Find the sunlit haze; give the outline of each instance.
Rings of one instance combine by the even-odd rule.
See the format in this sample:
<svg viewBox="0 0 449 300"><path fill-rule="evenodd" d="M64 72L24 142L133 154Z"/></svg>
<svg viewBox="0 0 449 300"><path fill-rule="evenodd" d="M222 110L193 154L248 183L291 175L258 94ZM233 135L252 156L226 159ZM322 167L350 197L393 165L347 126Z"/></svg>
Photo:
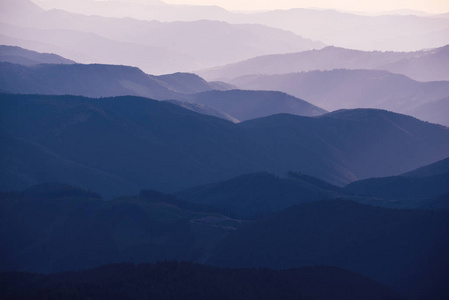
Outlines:
<svg viewBox="0 0 449 300"><path fill-rule="evenodd" d="M163 2L171 4L200 5L215 5L234 10L250 10L273 9L278 9L301 8L306 7L327 8L350 11L367 11L372 12L409 9L432 13L443 13L449 11L449 1L445 0L417 0L413 1L405 0L378 0L374 1L344 0L280 0L276 1L268 0L248 0L244 1L236 0L167 0Z"/></svg>

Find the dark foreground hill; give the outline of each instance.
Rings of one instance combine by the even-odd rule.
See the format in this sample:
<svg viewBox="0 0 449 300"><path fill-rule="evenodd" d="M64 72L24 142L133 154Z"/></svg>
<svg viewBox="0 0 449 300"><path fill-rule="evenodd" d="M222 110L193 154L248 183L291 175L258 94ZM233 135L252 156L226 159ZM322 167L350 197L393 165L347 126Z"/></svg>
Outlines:
<svg viewBox="0 0 449 300"><path fill-rule="evenodd" d="M139 195L122 197L108 201L101 200L97 194L70 186L59 184L42 184L25 190L21 192L0 194L0 271L8 271L57 272L90 268L109 263L132 262L136 263L166 260L185 260L201 262L207 258L215 244L230 232L240 226L241 221L220 214L218 210L208 206L196 205L181 201L172 196L153 191L142 191Z"/></svg>
<svg viewBox="0 0 449 300"><path fill-rule="evenodd" d="M330 200L303 204L273 215L265 219L244 226L217 245L214 254L208 262L216 265L230 267L253 267L290 268L308 265L331 265L355 271L396 289L406 293L414 298L429 299L446 299L449 262L449 214L445 212L402 210L379 208L358 204L354 202Z"/></svg>
<svg viewBox="0 0 449 300"><path fill-rule="evenodd" d="M275 270L239 269L222 269L190 263L163 262L154 265L150 264L133 265L127 264L106 265L95 269L85 271L45 275L25 273L0 273L0 287L2 299L16 299L20 298L33 299L112 299L164 299L233 300L237 299L256 300L293 299L291 300L352 299L403 299L399 295L378 283L356 273L330 267L309 267L280 271Z"/></svg>
<svg viewBox="0 0 449 300"><path fill-rule="evenodd" d="M133 194L143 188L171 191L218 181L245 174L263 171L279 174L292 170L320 178L334 184L343 185L358 179L396 175L436 161L449 156L449 128L422 122L413 118L379 110L354 110L340 111L313 118L283 114L234 124L224 120L195 113L169 103L134 97L124 97L93 99L69 96L3 95L0 102L1 137L4 142L0 154L2 190L22 189L34 184L45 182L63 182L97 191L103 195Z"/></svg>

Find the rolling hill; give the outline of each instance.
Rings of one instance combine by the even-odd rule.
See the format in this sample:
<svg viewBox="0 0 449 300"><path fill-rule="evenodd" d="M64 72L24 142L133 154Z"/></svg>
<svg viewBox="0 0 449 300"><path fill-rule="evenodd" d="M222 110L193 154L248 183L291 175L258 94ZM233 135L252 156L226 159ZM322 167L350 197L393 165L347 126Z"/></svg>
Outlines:
<svg viewBox="0 0 449 300"><path fill-rule="evenodd" d="M320 174L329 164L338 169L350 179L353 173L360 179L365 178L386 176L386 169L407 168L418 168L410 166L421 159L416 152L420 148L426 152L424 144L415 149L411 150L412 145L419 139L433 139L432 135L424 132L431 128L438 128L445 133L448 129L439 125L428 124L423 127L415 125L424 123L408 116L400 115L385 111L369 109L355 109L353 110L342 110L311 118L298 117L289 115L276 115L264 118L247 121L239 124L249 132L251 137L264 138L259 140L255 138L252 142L255 147L267 149L264 157L278 169L280 165L283 172L277 171L278 174L283 174L288 170L299 171L306 174L323 179L331 183L341 183L328 173L326 177ZM313 166L303 162L303 157L313 157ZM296 157L296 161L286 161L290 155ZM400 154L401 158L392 153ZM388 147L391 152L385 152ZM330 156L335 158L329 160Z"/></svg>
<svg viewBox="0 0 449 300"><path fill-rule="evenodd" d="M123 97L94 99L70 96L16 95L1 94L0 119L3 135L18 142L9 144L8 149L1 152L1 178L14 178L2 190L20 189L42 182L41 173L47 174L46 181L59 181L57 174L64 173L66 183L89 182L85 174L91 172L100 176L97 180L117 179L109 185L131 194L142 188L170 191L220 181L240 175L263 171L279 174L292 170L323 179L334 184L344 185L358 179L397 175L442 159L449 156L449 130L444 127L423 122L410 117L380 110L366 109L339 111L316 117L307 117L282 114L251 120L236 124L213 117L195 113L169 103L129 96ZM87 186L104 195L117 195L110 188ZM34 150L43 155L42 159L34 160L32 154ZM66 165L77 172L64 172ZM116 184L121 181L127 184Z"/></svg>

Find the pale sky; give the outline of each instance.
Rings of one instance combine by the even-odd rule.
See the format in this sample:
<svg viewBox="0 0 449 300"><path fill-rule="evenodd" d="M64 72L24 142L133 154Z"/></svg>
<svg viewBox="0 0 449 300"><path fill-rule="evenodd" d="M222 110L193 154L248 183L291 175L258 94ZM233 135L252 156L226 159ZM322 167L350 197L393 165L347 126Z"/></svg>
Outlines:
<svg viewBox="0 0 449 300"><path fill-rule="evenodd" d="M374 12L394 10L405 9L409 9L432 13L444 13L449 12L449 0L163 0L164 2L172 4L201 5L216 5L233 10L248 10L271 9L305 8L303 7L328 8L349 11L359 11Z"/></svg>

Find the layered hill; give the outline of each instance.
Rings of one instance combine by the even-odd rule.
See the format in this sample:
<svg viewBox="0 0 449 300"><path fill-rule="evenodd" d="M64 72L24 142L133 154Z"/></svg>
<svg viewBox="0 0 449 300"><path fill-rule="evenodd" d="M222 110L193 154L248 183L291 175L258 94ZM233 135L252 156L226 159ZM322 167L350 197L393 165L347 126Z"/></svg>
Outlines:
<svg viewBox="0 0 449 300"><path fill-rule="evenodd" d="M385 51L414 51L444 46L449 43L448 29L449 20L441 15L430 15L424 16L411 11L401 12L393 11L380 13L376 16L359 13L344 12L328 9L321 9L293 8L286 10L277 10L259 13L253 16L252 21L274 27L288 30L309 38L322 41L329 45L353 49Z"/></svg>
<svg viewBox="0 0 449 300"><path fill-rule="evenodd" d="M436 161L449 156L449 132L447 128L423 122L413 118L380 110L345 110L314 117L306 117L283 114L257 119L236 124L210 116L201 115L169 103L134 97L123 97L94 99L70 96L13 95L2 94L0 104L0 121L4 138L14 142L1 151L2 177L10 179L2 186L3 190L19 189L42 182L45 173L45 181L59 181L58 174L63 174L67 183L75 182L81 186L109 195L117 194L104 186L99 187L95 182L114 179L109 186L134 193L139 189L146 188L169 191L218 181L244 174L262 171L282 174L291 169L341 185L362 178L397 175ZM88 173L99 177L94 181L89 181ZM39 153L43 159L33 159L33 152Z"/></svg>
<svg viewBox="0 0 449 300"><path fill-rule="evenodd" d="M23 47L46 52L53 52L81 63L125 64L138 67L151 74L162 74L183 71L190 71L238 61L260 55L301 51L321 47L325 44L305 39L291 32L256 24L231 24L219 21L209 21L206 16L201 20L189 22L170 22L146 21L127 18L111 18L92 15L80 15L61 10L39 11L14 9L15 6L31 5L31 1L8 1L10 14L2 18L1 34L0 41Z"/></svg>
<svg viewBox="0 0 449 300"><path fill-rule="evenodd" d="M412 10L404 10L386 11L367 15L361 12L338 11L329 9L311 8L295 8L283 10L279 9L271 11L255 11L251 13L228 11L218 6L171 5L153 1L126 2L120 1L90 1L88 9L84 6L73 3L67 3L56 0L36 0L38 4L48 9L52 8L63 9L79 13L118 17L122 18L127 17L145 20L176 21L189 21L206 19L223 21L231 23L260 24L282 29L316 40L320 40L330 45L356 49L375 50L413 51L438 47L449 43L447 14L430 14ZM351 6L351 11L357 8Z"/></svg>
<svg viewBox="0 0 449 300"><path fill-rule="evenodd" d="M242 175L228 180L187 189L174 193L183 200L193 203L205 204L223 208L227 212L239 215L246 218L259 218L264 215L285 209L303 203L328 199L340 199L349 200L380 207L410 209L449 209L449 159L445 159L398 176L371 178L354 182L342 188L328 183L320 179L297 172L289 171L286 177L278 176L268 173L258 173Z"/></svg>
<svg viewBox="0 0 449 300"><path fill-rule="evenodd" d="M418 112L420 106L432 101L444 98L449 95L449 81L427 82L418 82L405 76L384 71L372 70L355 70L340 69L329 71L315 71L275 75L250 75L237 78L229 82L240 88L260 90L274 90L281 91L302 99L306 99L312 103L328 110L335 110L343 108L359 108L363 107L380 108L402 113L408 113L414 110Z"/></svg>
<svg viewBox="0 0 449 300"><path fill-rule="evenodd" d="M379 208L358 204L353 202L331 200L303 204L273 215L265 219L249 224L235 232L219 244L209 262L216 265L231 267L257 267L288 268L309 265L331 265L359 272L389 286L401 291L414 298L423 299L444 299L447 294L447 268L449 264L449 239L447 229L449 222L449 216L447 212L420 211Z"/></svg>
<svg viewBox="0 0 449 300"><path fill-rule="evenodd" d="M414 207L413 200L430 199L438 197L449 193L449 172L445 173L445 174L423 177L411 177L399 176L376 178L368 179L351 183L344 188L345 192L366 196L394 200L412 200L409 205ZM421 203L422 207L432 206L431 201L424 201L430 203Z"/></svg>
<svg viewBox="0 0 449 300"><path fill-rule="evenodd" d="M385 176L380 174L380 168L385 169L400 167L407 168L419 160L419 155L415 154L409 155L417 149L410 152L410 146L417 138L424 139L430 138L424 131L426 126L419 128L414 126L423 123L410 117L380 110L364 109L357 109L353 110L341 110L312 118L296 117L289 115L277 115L245 122L240 125L250 132L252 136L264 137L263 142L253 141L254 146L267 149L268 154L267 159L271 162L277 161L277 166L283 166L283 170L294 170L323 179L332 183L338 183L332 176L317 175L319 170L328 163L344 172L348 171L339 167L350 166L351 173L364 178ZM315 162L313 167L302 162L302 157L314 157ZM447 132L447 128L438 125L426 124L433 128L437 128L443 132ZM287 162L285 158L290 155L296 156L297 162ZM407 161L401 161L394 153L408 156ZM385 152L387 147L393 152ZM327 158L336 157L332 161Z"/></svg>
<svg viewBox="0 0 449 300"><path fill-rule="evenodd" d="M445 46L440 48L413 52L394 52L364 51L333 47L328 47L318 50L313 50L296 53L261 56L244 61L210 69L199 72L200 75L208 80L229 80L246 75L265 75L281 74L312 71L316 70L351 69L368 69L385 70L405 75L413 79L427 81L449 80L449 72L443 67L447 64L449 57L449 47Z"/></svg>
<svg viewBox="0 0 449 300"><path fill-rule="evenodd" d="M245 120L280 113L288 113L309 116L313 116L325 113L326 111L307 102L279 92L245 91L240 90L220 91L214 89L227 89L226 85L215 82L210 83L195 74L187 73L176 73L157 76L146 74L137 68L124 66L93 64L89 65L77 64L66 65L54 64L44 64L32 66L26 66L8 63L0 63L0 90L12 93L33 94L78 95L90 97L104 97L129 95L149 97L155 99L179 99L175 103L195 111L213 115L232 120ZM182 103L178 101L192 103L197 105Z"/></svg>

